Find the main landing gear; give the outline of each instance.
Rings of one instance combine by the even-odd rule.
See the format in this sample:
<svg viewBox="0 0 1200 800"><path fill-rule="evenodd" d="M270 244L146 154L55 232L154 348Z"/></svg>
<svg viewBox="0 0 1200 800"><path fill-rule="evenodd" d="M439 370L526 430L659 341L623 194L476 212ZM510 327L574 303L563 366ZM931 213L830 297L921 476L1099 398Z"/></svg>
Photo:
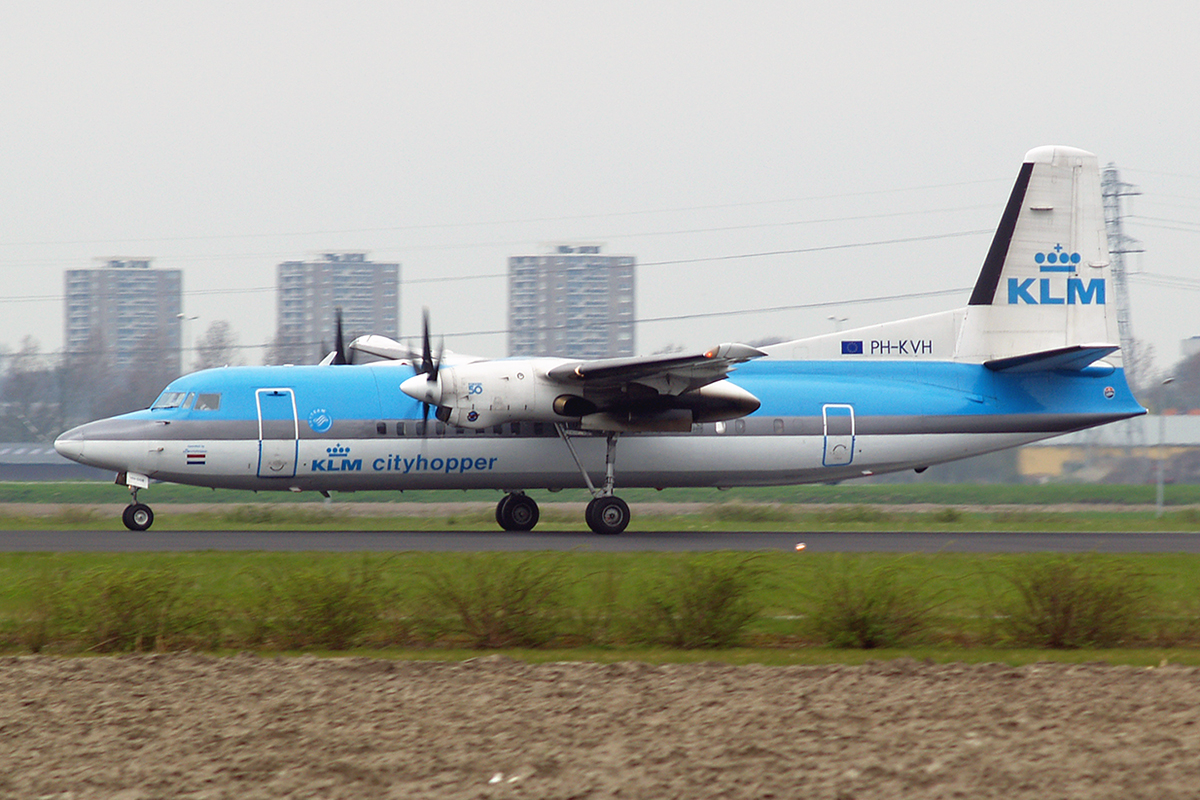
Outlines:
<svg viewBox="0 0 1200 800"><path fill-rule="evenodd" d="M623 532L630 521L631 516L628 504L613 494L615 479L615 455L617 435L614 431L607 434L605 483L602 488L596 489L587 472L583 467L563 424L556 424L557 431L567 446L593 497L585 510L585 520L592 531L599 534L614 535ZM539 518L539 511L536 502L522 492L509 492L501 499L496 508L496 521L504 529L510 531L529 531L535 526Z"/></svg>
<svg viewBox="0 0 1200 800"><path fill-rule="evenodd" d="M588 473L583 467L564 425L556 422L556 429L567 446L593 497L585 510L585 521L593 532L604 535L615 535L624 531L630 521L631 515L627 503L613 494L615 479L615 456L618 433L608 431L606 439L605 478L603 488L597 489L593 484Z"/></svg>

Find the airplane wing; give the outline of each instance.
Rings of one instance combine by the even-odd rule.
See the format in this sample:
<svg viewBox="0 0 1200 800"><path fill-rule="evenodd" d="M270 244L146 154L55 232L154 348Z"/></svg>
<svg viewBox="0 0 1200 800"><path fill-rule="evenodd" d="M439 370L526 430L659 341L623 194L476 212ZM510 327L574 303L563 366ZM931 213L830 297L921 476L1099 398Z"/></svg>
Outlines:
<svg viewBox="0 0 1200 800"><path fill-rule="evenodd" d="M419 363L422 357L422 351L382 335L370 334L357 337L349 345L350 350L369 354L385 360ZM485 360L479 357L462 354L447 350L442 350L440 363L449 366Z"/></svg>
<svg viewBox="0 0 1200 800"><path fill-rule="evenodd" d="M569 362L551 368L547 374L550 379L568 385L576 385L590 392L603 393L607 390L622 390L630 384L636 384L652 389L661 394L676 395L697 389L725 378L736 364L767 355L762 351L744 344L726 343L700 354L686 355L665 355Z"/></svg>
<svg viewBox="0 0 1200 800"><path fill-rule="evenodd" d="M421 358L421 352L385 336L372 334L357 337L349 345L350 349L388 360L413 360Z"/></svg>

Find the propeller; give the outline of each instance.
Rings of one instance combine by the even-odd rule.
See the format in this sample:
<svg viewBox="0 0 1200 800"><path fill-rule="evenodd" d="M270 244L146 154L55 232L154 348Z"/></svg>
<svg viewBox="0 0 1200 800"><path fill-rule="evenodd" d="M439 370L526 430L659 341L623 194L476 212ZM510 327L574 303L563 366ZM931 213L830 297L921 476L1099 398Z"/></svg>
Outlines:
<svg viewBox="0 0 1200 800"><path fill-rule="evenodd" d="M433 354L432 349L428 307L423 312L422 349L419 362L413 364L415 374L401 384L400 388L406 394L422 403L422 415L423 423L427 423L431 406L439 407L435 415L444 422L443 410L440 406L442 389L439 376L439 370L444 350L444 340L440 343L436 359ZM448 407L444 413L448 417Z"/></svg>

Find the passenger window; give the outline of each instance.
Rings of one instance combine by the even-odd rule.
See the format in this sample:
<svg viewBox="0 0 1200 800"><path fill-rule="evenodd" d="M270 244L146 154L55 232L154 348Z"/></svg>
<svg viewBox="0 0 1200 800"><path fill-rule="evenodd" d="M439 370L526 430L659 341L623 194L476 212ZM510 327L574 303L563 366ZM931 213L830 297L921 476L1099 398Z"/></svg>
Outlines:
<svg viewBox="0 0 1200 800"><path fill-rule="evenodd" d="M744 419L738 419L735 423L735 429L736 433L741 434L745 432L746 427L746 423Z"/></svg>
<svg viewBox="0 0 1200 800"><path fill-rule="evenodd" d="M405 436L406 434L405 430L406 424L403 422L398 422L396 428L396 436Z"/></svg>
<svg viewBox="0 0 1200 800"><path fill-rule="evenodd" d="M201 393L197 395L194 410L198 411L205 410L218 410L220 406L220 401L221 397L220 393Z"/></svg>
<svg viewBox="0 0 1200 800"><path fill-rule="evenodd" d="M780 435L784 433L784 421L781 419L775 419L773 423L774 434Z"/></svg>
<svg viewBox="0 0 1200 800"><path fill-rule="evenodd" d="M386 435L387 431L387 426L386 422L381 421L377 421L376 428L377 434L382 435Z"/></svg>
<svg viewBox="0 0 1200 800"><path fill-rule="evenodd" d="M436 424L435 431L437 435L444 435L446 430L446 425L439 420Z"/></svg>
<svg viewBox="0 0 1200 800"><path fill-rule="evenodd" d="M189 393L183 405L183 409L190 409L195 397L195 393Z"/></svg>

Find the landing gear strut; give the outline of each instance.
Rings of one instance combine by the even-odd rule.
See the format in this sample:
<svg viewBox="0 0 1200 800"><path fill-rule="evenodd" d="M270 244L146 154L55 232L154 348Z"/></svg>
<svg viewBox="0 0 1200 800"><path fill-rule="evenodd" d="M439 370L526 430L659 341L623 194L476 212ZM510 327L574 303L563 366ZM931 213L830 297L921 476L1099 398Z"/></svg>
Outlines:
<svg viewBox="0 0 1200 800"><path fill-rule="evenodd" d="M131 503L123 510L122 521L127 528L132 531L144 531L150 528L154 520L153 510L147 505L137 501L138 487L130 485L129 489L131 494Z"/></svg>
<svg viewBox="0 0 1200 800"><path fill-rule="evenodd" d="M535 501L522 492L513 492L505 495L498 503L496 509L496 521L505 531L529 531L536 525L539 519L539 510Z"/></svg>
<svg viewBox="0 0 1200 800"><path fill-rule="evenodd" d="M567 433L565 426L556 422L556 429L567 446L593 497L585 510L585 520L592 531L598 534L613 535L623 532L629 523L631 516L627 503L613 494L615 479L615 456L618 433L608 431L606 439L605 480L603 488L597 489L583 466Z"/></svg>

